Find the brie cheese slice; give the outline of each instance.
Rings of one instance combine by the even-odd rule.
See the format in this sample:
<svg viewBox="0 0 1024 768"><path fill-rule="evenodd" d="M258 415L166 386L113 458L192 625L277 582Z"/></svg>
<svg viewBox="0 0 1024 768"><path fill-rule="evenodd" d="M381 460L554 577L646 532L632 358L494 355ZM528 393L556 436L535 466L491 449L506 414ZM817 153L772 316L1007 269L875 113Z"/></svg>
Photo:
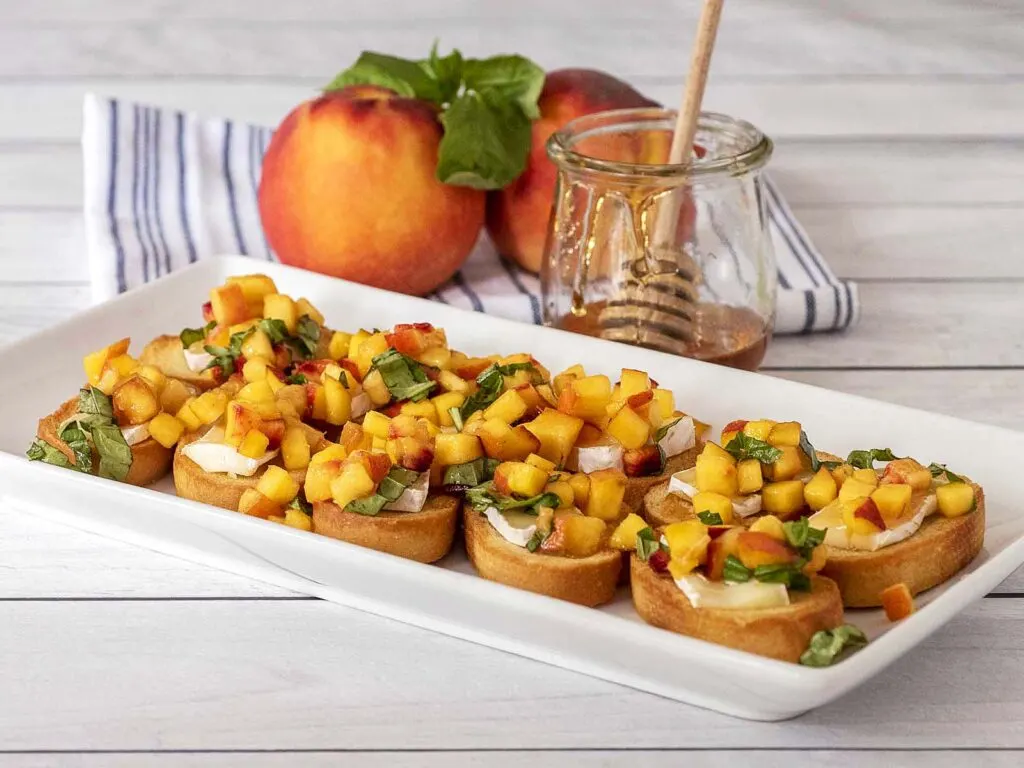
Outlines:
<svg viewBox="0 0 1024 768"><path fill-rule="evenodd" d="M184 356L187 367L192 371L196 373L201 373L214 358L211 354L204 351L200 352L194 352L187 348L184 348Z"/></svg>
<svg viewBox="0 0 1024 768"><path fill-rule="evenodd" d="M691 468L672 474L667 492L684 496L692 500L699 491L693 483L695 482L696 468ZM760 494L751 494L753 495L736 497L732 499L733 512L737 517L744 518L761 512L762 500Z"/></svg>
<svg viewBox="0 0 1024 768"><path fill-rule="evenodd" d="M680 418L670 426L665 435L657 442L667 459L680 454L694 447L696 438L694 421L690 416Z"/></svg>
<svg viewBox="0 0 1024 768"><path fill-rule="evenodd" d="M620 443L583 447L577 448L578 460L577 458L578 471L587 474L608 468L623 469L623 449Z"/></svg>
<svg viewBox="0 0 1024 768"><path fill-rule="evenodd" d="M140 425L125 426L120 428L121 432L125 439L125 441L130 447L138 444L150 437L148 422Z"/></svg>
<svg viewBox="0 0 1024 768"><path fill-rule="evenodd" d="M240 454L235 447L223 442L224 430L220 427L213 427L199 439L182 447L182 453L197 464L205 471L211 473L226 473L246 477L252 477L259 468L273 459L280 452L276 449L265 453L258 460Z"/></svg>
<svg viewBox="0 0 1024 768"><path fill-rule="evenodd" d="M497 508L492 506L485 509L484 514L490 524L502 538L514 545L525 548L536 531L536 517L523 513L510 512L502 514Z"/></svg>
<svg viewBox="0 0 1024 768"><path fill-rule="evenodd" d="M850 535L843 521L839 505L828 505L807 520L812 527L826 529L824 544L841 549L851 549L867 551L874 551L900 542L912 536L920 527L928 516L935 512L937 508L936 495L928 494L913 517L896 527L870 534L856 534Z"/></svg>
<svg viewBox="0 0 1024 768"><path fill-rule="evenodd" d="M786 606L791 603L786 585L777 583L765 583L754 580L742 583L720 582L710 581L700 574L688 574L674 581L695 608L742 609L760 609Z"/></svg>

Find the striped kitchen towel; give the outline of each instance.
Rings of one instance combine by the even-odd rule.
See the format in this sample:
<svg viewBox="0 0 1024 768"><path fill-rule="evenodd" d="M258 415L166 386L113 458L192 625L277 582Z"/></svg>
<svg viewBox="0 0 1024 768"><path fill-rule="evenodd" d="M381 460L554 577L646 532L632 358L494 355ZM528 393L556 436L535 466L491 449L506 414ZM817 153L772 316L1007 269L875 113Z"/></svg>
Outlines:
<svg viewBox="0 0 1024 768"><path fill-rule="evenodd" d="M272 129L219 119L205 119L190 114L88 95L85 100L83 136L85 221L94 300L102 301L200 259L238 252L258 259L275 260L262 231L256 199L262 160ZM766 202L777 261L780 288L777 301L776 332L791 334L844 329L856 321L859 307L856 284L836 278L773 185L768 182ZM429 296L434 300L525 322L540 323L539 279L498 257L485 237L454 278Z"/></svg>

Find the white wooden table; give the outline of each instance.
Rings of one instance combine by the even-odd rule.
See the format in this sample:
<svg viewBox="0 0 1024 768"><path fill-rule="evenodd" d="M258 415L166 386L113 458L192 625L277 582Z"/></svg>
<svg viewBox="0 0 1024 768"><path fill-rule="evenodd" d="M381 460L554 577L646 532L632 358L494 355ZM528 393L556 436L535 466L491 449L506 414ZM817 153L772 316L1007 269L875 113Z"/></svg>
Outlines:
<svg viewBox="0 0 1024 768"><path fill-rule="evenodd" d="M146 765L370 765L718 765L730 760L764 766L1023 764L1024 749L1024 571L1017 574L887 673L836 703L792 722L758 725L721 716L0 510L0 765ZM1024 5L1018 0L847 0L729 0L706 106L754 120L778 141L773 174L838 273L861 281L863 321L847 334L778 340L769 353L771 374L1024 429L1024 31ZM596 66L624 76L655 98L674 104L696 14L697 0L516 0L306 0L0 0L0 342L15 339L83 308L89 299L81 220L80 104L88 90L271 123L365 48L422 56L435 36L471 55L517 50L548 66Z"/></svg>

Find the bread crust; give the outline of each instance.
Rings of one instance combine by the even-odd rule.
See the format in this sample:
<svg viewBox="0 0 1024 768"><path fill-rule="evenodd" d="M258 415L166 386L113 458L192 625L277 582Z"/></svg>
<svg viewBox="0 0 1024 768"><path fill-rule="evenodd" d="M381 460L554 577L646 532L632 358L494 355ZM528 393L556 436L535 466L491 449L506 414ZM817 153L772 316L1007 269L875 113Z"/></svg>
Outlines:
<svg viewBox="0 0 1024 768"><path fill-rule="evenodd" d="M975 510L955 518L947 518L936 512L925 520L918 531L903 541L872 552L828 547L828 560L821 573L835 581L842 595L844 605L855 609L881 606L881 591L895 584L904 583L914 595L945 582L971 563L983 547L985 528L985 504L983 488L973 484L977 506Z"/></svg>
<svg viewBox="0 0 1024 768"><path fill-rule="evenodd" d="M171 468L172 451L150 437L131 447L132 463L124 482L132 485L143 486L149 485L163 478ZM66 401L54 412L39 420L37 431L37 436L62 452L70 461L74 462L74 455L70 448L59 438L59 430L62 423L78 412L78 395ZM98 463L98 457L94 455L91 472L96 475Z"/></svg>
<svg viewBox="0 0 1024 768"><path fill-rule="evenodd" d="M470 560L479 575L484 578L511 586L590 607L598 606L611 601L614 597L622 566L621 553L615 550L606 550L585 558L578 558L530 552L507 541L494 529L483 515L468 508L464 517L465 546Z"/></svg>
<svg viewBox="0 0 1024 768"><path fill-rule="evenodd" d="M184 435L174 450L173 459L173 477L176 491L179 496L234 511L238 510L239 501L245 490L255 488L267 465L274 465L282 466L280 454L259 470L251 477L232 477L224 473L208 473L183 453L181 448L202 437L203 431ZM311 452L315 452L326 444L322 434L306 425L302 426L310 432L312 437L321 441L320 445L316 447L311 446ZM289 470L289 475L301 485L305 480L306 470Z"/></svg>
<svg viewBox="0 0 1024 768"><path fill-rule="evenodd" d="M630 562L632 597L637 613L649 624L678 633L778 660L797 662L815 632L839 626L843 621L843 608L838 588L832 580L818 576L811 576L811 588L809 592L791 591L789 606L753 610L709 608L694 608L669 575L657 573L634 555Z"/></svg>
<svg viewBox="0 0 1024 768"><path fill-rule="evenodd" d="M178 336L170 335L163 335L155 338L144 347L139 357L140 364L155 366L166 375L192 385L202 391L208 390L218 386L212 370L197 373L191 370L186 363L182 342Z"/></svg>
<svg viewBox="0 0 1024 768"><path fill-rule="evenodd" d="M665 481L648 489L643 501L642 509L639 514L653 527L662 527L671 523L696 517L691 500L682 495L669 493L669 481Z"/></svg>
<svg viewBox="0 0 1024 768"><path fill-rule="evenodd" d="M662 483L667 483L672 474L694 466L698 455L703 448L703 442L699 440L696 446L667 460L663 472L657 475L642 477L627 477L627 482L624 503L631 512L640 512L643 508L645 495L654 487Z"/></svg>
<svg viewBox="0 0 1024 768"><path fill-rule="evenodd" d="M382 512L374 517L346 511L331 501L313 503L313 531L319 534L419 562L432 563L444 557L450 550L454 540L461 503L459 497L438 494L429 496L422 510L418 512Z"/></svg>

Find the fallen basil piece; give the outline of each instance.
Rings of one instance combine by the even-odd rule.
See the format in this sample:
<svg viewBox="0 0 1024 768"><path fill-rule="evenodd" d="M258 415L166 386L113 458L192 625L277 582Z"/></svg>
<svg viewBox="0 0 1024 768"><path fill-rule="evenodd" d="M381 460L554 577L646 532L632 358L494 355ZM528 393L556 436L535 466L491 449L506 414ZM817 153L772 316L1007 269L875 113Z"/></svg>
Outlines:
<svg viewBox="0 0 1024 768"><path fill-rule="evenodd" d="M857 468L870 469L876 461L890 461L895 460L900 457L895 456L889 448L884 449L855 450L850 453L847 459L847 463Z"/></svg>
<svg viewBox="0 0 1024 768"><path fill-rule="evenodd" d="M704 525L712 526L710 525L723 525L723 519L719 513L710 511L703 511L696 514L698 518Z"/></svg>
<svg viewBox="0 0 1024 768"><path fill-rule="evenodd" d="M724 564L722 576L723 581L741 583L749 581L752 575L751 570L746 567L735 555L729 555Z"/></svg>
<svg viewBox="0 0 1024 768"><path fill-rule="evenodd" d="M858 628L853 625L846 624L831 630L822 630L817 632L812 636L807 649L800 657L800 664L812 667L825 667L833 664L845 655L866 645L868 640L865 634Z"/></svg>
<svg viewBox="0 0 1024 768"><path fill-rule="evenodd" d="M739 431L724 449L738 461L754 458L764 464L772 464L782 456L782 451L766 442L749 436Z"/></svg>

